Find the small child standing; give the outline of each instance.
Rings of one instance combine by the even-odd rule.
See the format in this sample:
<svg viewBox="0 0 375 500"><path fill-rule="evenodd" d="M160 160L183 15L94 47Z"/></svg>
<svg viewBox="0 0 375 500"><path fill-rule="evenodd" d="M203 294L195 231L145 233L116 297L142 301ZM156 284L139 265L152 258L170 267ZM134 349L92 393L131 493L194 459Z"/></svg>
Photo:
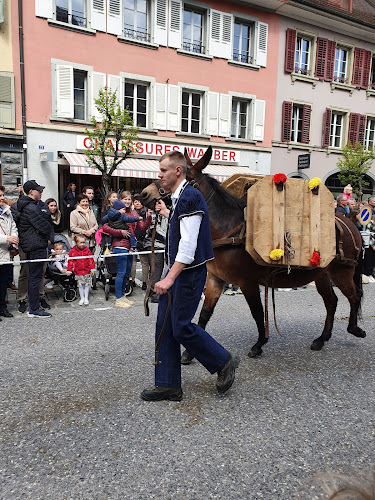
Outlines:
<svg viewBox="0 0 375 500"><path fill-rule="evenodd" d="M76 234L74 237L75 245L69 253L69 257L80 257L87 256L87 258L79 259L73 259L68 261L68 270L66 274L69 275L73 272L78 283L80 298L79 305L89 305L89 300L88 300L91 277L95 271L95 264L91 252L86 244L86 238L82 235Z"/></svg>

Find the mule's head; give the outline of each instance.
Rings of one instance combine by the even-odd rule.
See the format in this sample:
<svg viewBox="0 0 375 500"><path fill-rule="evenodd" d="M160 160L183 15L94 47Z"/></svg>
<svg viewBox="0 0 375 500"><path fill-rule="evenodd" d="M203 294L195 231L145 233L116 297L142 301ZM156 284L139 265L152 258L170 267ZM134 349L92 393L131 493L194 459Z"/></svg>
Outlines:
<svg viewBox="0 0 375 500"><path fill-rule="evenodd" d="M188 165L187 174L186 178L190 182L195 180L196 181L201 178L203 170L209 163L211 159L212 155L212 146L209 146L206 151L204 155L193 165L191 160L187 152L187 149L184 150L184 155Z"/></svg>
<svg viewBox="0 0 375 500"><path fill-rule="evenodd" d="M141 195L143 205L150 209L155 210L155 205L158 200L163 199L168 206L167 200L169 193L162 188L157 181L152 182L152 183L142 190Z"/></svg>

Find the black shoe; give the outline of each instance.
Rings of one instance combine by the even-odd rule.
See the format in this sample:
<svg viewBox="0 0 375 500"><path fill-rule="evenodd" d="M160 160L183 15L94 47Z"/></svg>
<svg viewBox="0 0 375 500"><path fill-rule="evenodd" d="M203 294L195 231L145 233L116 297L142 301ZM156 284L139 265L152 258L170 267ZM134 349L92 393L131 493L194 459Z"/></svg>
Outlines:
<svg viewBox="0 0 375 500"><path fill-rule="evenodd" d="M229 352L229 358L227 362L222 369L217 372L218 375L216 387L218 392L221 394L227 391L232 385L234 381L235 377L235 371L238 364L238 360L233 358Z"/></svg>
<svg viewBox="0 0 375 500"><path fill-rule="evenodd" d="M191 356L187 350L186 350L182 353L181 360L181 364L186 365L190 365L192 361L194 358L194 356Z"/></svg>
<svg viewBox="0 0 375 500"><path fill-rule="evenodd" d="M143 390L141 394L141 398L146 401L159 401L164 400L177 401L181 401L183 393L181 388L176 388L158 387L154 386L154 387L147 389Z"/></svg>
<svg viewBox="0 0 375 500"><path fill-rule="evenodd" d="M40 302L40 304L41 308L49 310L50 308L51 310L51 307L49 303L48 303L44 297L41 297Z"/></svg>
<svg viewBox="0 0 375 500"><path fill-rule="evenodd" d="M142 290L146 290L147 288L147 284L148 283L144 282L142 284Z"/></svg>
<svg viewBox="0 0 375 500"><path fill-rule="evenodd" d="M0 316L2 316L8 318L13 317L13 314L11 313L6 309L6 310L0 312Z"/></svg>
<svg viewBox="0 0 375 500"><path fill-rule="evenodd" d="M18 311L22 313L24 313L26 312L28 308L26 300L20 300L18 304Z"/></svg>

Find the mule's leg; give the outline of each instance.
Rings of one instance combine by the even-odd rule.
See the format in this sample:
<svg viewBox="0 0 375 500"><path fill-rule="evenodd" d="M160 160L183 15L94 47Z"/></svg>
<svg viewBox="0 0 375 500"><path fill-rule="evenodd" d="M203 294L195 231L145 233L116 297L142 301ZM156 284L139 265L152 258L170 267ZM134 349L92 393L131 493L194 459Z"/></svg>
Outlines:
<svg viewBox="0 0 375 500"><path fill-rule="evenodd" d="M349 323L347 329L348 332L357 337L362 338L366 337L366 332L357 326L358 317L362 296L363 295L361 283L361 277L359 268L357 268L352 270L344 275L343 270L339 270L332 275L333 281L347 298L350 304L350 312Z"/></svg>
<svg viewBox="0 0 375 500"><path fill-rule="evenodd" d="M207 324L211 317L213 313L215 307L219 299L225 284L225 282L216 277L209 273L208 272L205 294L205 298L200 314L198 324L201 328L205 329ZM182 354L181 359L181 364L187 365L191 363L194 358L193 355L192 357L186 349Z"/></svg>
<svg viewBox="0 0 375 500"><path fill-rule="evenodd" d="M250 308L253 317L256 323L258 330L258 340L251 348L248 354L249 357L259 357L262 353L262 346L268 342L268 338L266 338L265 333L264 312L259 290L259 286L258 283L253 283L250 285L247 283L240 288Z"/></svg>
<svg viewBox="0 0 375 500"><path fill-rule="evenodd" d="M327 314L323 331L320 337L316 338L311 345L311 349L316 351L321 350L325 343L330 339L332 332L334 317L336 311L338 299L334 291L328 275L323 273L320 277L315 280L316 287L318 292L321 296L324 302L326 309Z"/></svg>

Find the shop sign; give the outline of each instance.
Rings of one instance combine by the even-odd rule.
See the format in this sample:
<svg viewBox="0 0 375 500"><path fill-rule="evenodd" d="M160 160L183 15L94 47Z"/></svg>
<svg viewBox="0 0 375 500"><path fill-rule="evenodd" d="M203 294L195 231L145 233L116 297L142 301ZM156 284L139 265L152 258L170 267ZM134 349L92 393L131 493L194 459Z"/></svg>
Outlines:
<svg viewBox="0 0 375 500"><path fill-rule="evenodd" d="M144 141L138 141L132 145L132 148L135 158L137 155L155 157L159 157L170 151L179 151L184 154L185 146L190 157L193 160L197 160L203 156L207 148L207 147L192 146ZM240 151L218 148L213 148L212 161L217 161L231 163L238 163L240 160ZM77 150L88 150L92 148L92 141L89 137L81 135L77 135ZM112 139L108 139L108 149L112 149L114 146L114 142ZM119 149L122 152L124 145L121 145Z"/></svg>

